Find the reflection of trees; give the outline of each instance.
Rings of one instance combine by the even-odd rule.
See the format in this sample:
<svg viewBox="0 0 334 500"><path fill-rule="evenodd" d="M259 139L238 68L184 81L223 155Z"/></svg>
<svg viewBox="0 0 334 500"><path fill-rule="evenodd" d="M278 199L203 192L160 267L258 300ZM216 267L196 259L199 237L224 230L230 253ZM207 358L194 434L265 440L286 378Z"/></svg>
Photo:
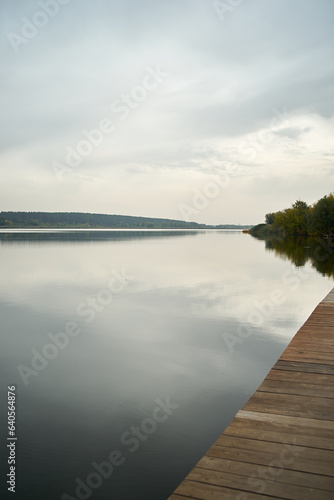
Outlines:
<svg viewBox="0 0 334 500"><path fill-rule="evenodd" d="M273 250L276 255L286 257L293 262L294 266L300 267L305 265L309 257L308 252L308 248L305 248L306 244L306 241L301 241L301 238L295 239L296 238L277 239L266 240L266 249Z"/></svg>
<svg viewBox="0 0 334 500"><path fill-rule="evenodd" d="M319 238L295 237L288 237L284 238L274 237L262 237L258 239L262 239L265 240L265 246L267 250L272 251L278 256L284 259L288 258L297 267L302 267L309 261L316 270L323 275L334 277L334 239L328 239L324 240Z"/></svg>
<svg viewBox="0 0 334 500"><path fill-rule="evenodd" d="M137 240L157 238L165 238L185 236L190 237L198 234L198 231L194 230L187 231L177 230L164 231L162 230L132 230L128 231L116 230L89 230L85 231L75 230L57 230L53 231L41 230L37 232L19 232L0 232L0 244L23 243L33 244L38 243L78 243L87 242L91 243L98 242L118 242L132 240Z"/></svg>

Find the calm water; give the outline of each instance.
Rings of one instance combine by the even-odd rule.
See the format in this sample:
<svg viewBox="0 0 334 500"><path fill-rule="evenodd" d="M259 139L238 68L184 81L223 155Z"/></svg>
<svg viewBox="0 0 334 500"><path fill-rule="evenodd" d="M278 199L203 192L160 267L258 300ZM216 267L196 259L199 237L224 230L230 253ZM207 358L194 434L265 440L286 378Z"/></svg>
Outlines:
<svg viewBox="0 0 334 500"><path fill-rule="evenodd" d="M306 258L305 266L298 268L289 260L266 248L264 242L238 232L218 231L203 232L167 231L71 231L35 232L0 233L1 395L1 490L6 492L7 455L6 444L6 391L8 385L17 385L17 500L43 500L85 498L98 499L165 500L228 424L258 386L306 318L333 286L333 280L318 273Z"/></svg>

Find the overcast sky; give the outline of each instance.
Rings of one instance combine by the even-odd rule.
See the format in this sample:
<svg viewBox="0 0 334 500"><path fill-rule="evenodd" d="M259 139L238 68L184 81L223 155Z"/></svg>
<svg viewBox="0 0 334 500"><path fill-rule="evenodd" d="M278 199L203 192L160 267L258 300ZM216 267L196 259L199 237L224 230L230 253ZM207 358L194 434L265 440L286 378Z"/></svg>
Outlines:
<svg viewBox="0 0 334 500"><path fill-rule="evenodd" d="M298 198L311 204L334 189L333 159L334 153L334 4L333 0L158 0L1 0L1 104L2 136L0 154L0 210L96 212L183 219L215 224L224 223L252 224L263 221L265 213L288 207Z"/></svg>

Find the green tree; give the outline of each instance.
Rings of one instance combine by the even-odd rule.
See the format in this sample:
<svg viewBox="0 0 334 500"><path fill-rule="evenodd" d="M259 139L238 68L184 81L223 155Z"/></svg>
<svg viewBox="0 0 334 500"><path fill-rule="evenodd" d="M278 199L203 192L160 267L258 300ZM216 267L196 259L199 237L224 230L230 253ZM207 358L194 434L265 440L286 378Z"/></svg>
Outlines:
<svg viewBox="0 0 334 500"><path fill-rule="evenodd" d="M309 229L310 215L310 208L305 201L298 200L292 205L293 217L293 234L307 234Z"/></svg>
<svg viewBox="0 0 334 500"><path fill-rule="evenodd" d="M329 194L329 195L322 198L315 204L311 213L310 228L312 234L319 235L334 236L334 193Z"/></svg>
<svg viewBox="0 0 334 500"><path fill-rule="evenodd" d="M304 234L305 236L308 232L310 215L310 208L304 201L298 200L291 206L293 207L274 213L276 214L268 214L270 219L274 219L273 223L276 228L282 230L285 234L294 235L299 235Z"/></svg>
<svg viewBox="0 0 334 500"><path fill-rule="evenodd" d="M276 214L274 213L269 213L265 215L265 220L266 224L273 224L275 222Z"/></svg>
<svg viewBox="0 0 334 500"><path fill-rule="evenodd" d="M288 228L288 219L287 215L286 210L282 211L279 211L275 213L275 217L274 224L275 228L284 231L282 232L286 232Z"/></svg>

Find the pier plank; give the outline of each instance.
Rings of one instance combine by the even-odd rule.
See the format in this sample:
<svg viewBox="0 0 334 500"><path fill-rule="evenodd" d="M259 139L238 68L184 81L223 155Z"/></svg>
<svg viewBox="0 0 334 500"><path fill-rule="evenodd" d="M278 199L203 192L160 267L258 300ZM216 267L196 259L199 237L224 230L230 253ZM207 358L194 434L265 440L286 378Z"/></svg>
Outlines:
<svg viewBox="0 0 334 500"><path fill-rule="evenodd" d="M263 479L268 478L275 478L276 482L283 483L292 484L319 489L322 489L326 491L334 491L334 485L331 477L317 474L310 474L298 471L295 471L272 466L269 471L267 466L263 466L256 464L242 462L232 461L224 459L205 456L201 460L196 467L207 469L237 474L247 477Z"/></svg>
<svg viewBox="0 0 334 500"><path fill-rule="evenodd" d="M287 425L273 424L269 422L262 421L260 427L256 421L241 419L235 419L225 431L223 435L238 437L242 437L286 444L298 444L296 445L332 450L334 450L334 440L333 431L325 429L318 429L315 437L314 432L312 428L299 427L295 425Z"/></svg>
<svg viewBox="0 0 334 500"><path fill-rule="evenodd" d="M249 400L244 407L245 410L252 411L258 411L268 413L279 414L291 416L297 416L315 419L334 420L334 406L332 398L325 398L304 396L300 396L289 394L282 394L261 392L259 391L254 394Z"/></svg>
<svg viewBox="0 0 334 500"><path fill-rule="evenodd" d="M285 381L282 385L282 381L276 380L268 380L266 379L261 385L257 391L263 392L267 392L283 394L293 394L303 396L323 397L328 398L334 398L334 385L326 383L327 384L316 384L303 382L289 381L290 382Z"/></svg>
<svg viewBox="0 0 334 500"><path fill-rule="evenodd" d="M240 462L244 462L262 465L269 467L275 464L279 459L279 455L270 452L270 450L264 451L247 450L238 448L232 448L215 444L214 444L206 454L208 456L219 458L223 458ZM333 473L333 462L318 461L316 456L314 460L307 458L301 458L297 457L293 462L289 463L286 468L298 471L324 475L327 476L332 477Z"/></svg>
<svg viewBox="0 0 334 500"><path fill-rule="evenodd" d="M235 488L253 493L265 493L271 496L289 499L293 498L297 500L315 500L313 499L333 500L333 492L292 484L275 481L261 479L256 475L247 477L243 475L234 474L211 470L196 468L188 475L188 481L196 481L204 483L209 483L217 486L221 486L227 488Z"/></svg>

